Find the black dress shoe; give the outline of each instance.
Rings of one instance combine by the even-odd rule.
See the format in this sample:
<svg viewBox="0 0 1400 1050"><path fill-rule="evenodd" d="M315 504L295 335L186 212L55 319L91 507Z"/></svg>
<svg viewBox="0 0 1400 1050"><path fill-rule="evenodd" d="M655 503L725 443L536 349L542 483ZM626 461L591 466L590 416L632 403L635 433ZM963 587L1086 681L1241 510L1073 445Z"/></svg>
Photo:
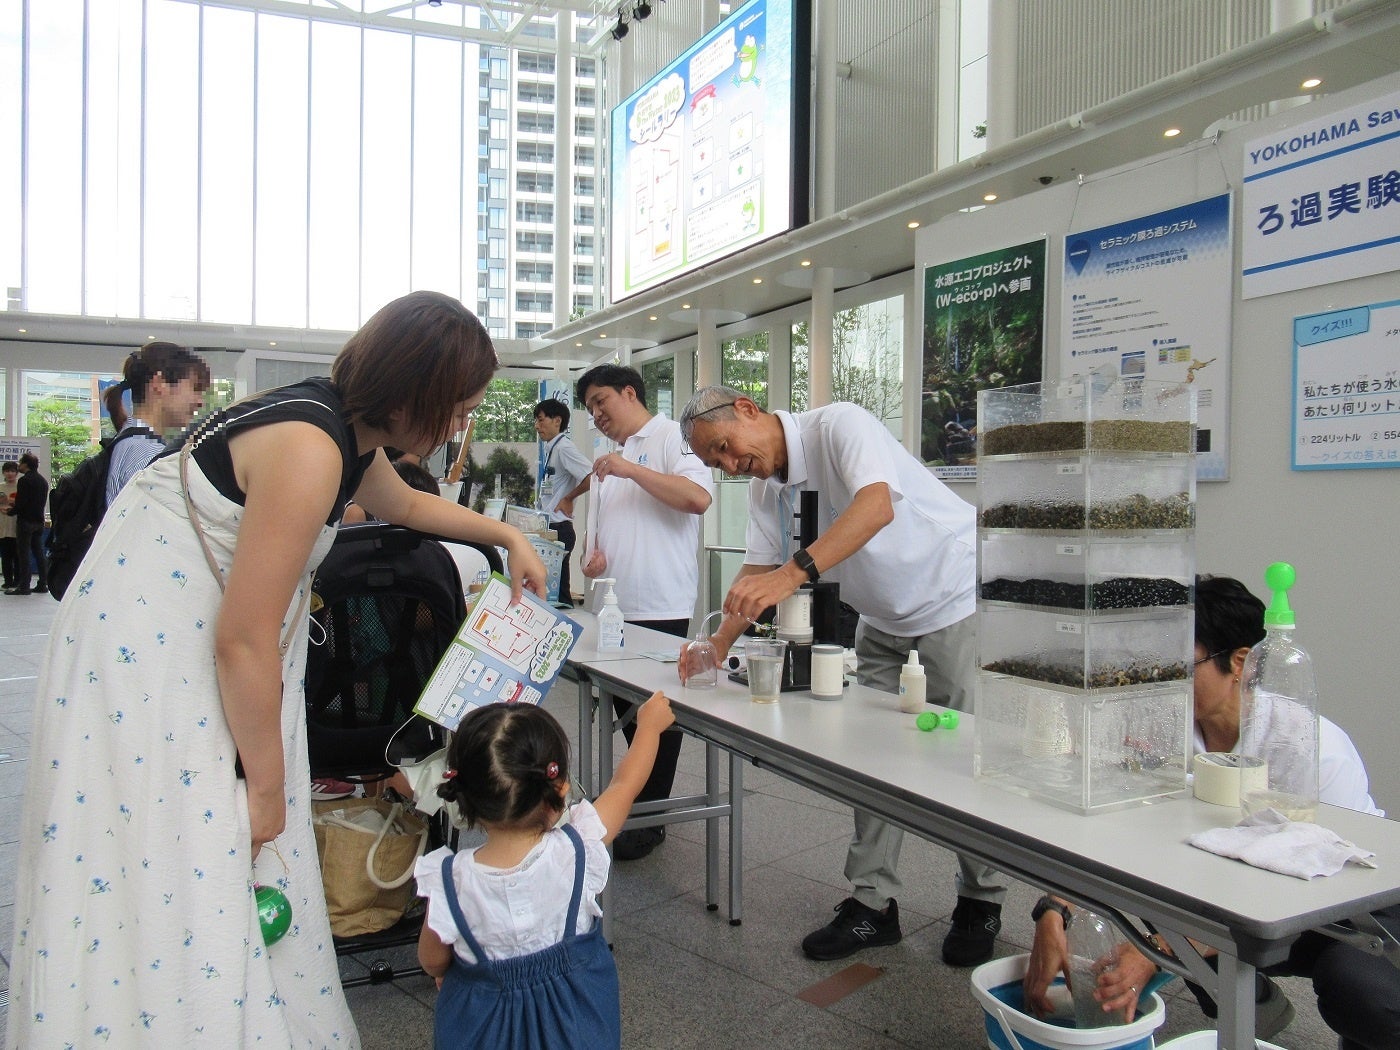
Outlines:
<svg viewBox="0 0 1400 1050"><path fill-rule="evenodd" d="M33 593L49 593L49 588L46 586L40 586L34 589Z"/></svg>

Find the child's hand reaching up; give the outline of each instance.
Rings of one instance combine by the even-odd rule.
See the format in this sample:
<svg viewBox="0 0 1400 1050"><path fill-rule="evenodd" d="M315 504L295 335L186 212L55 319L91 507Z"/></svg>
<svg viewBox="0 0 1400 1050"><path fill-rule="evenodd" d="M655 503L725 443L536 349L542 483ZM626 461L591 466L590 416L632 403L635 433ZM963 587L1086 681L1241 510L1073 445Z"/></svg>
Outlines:
<svg viewBox="0 0 1400 1050"><path fill-rule="evenodd" d="M675 723L675 718L670 706L669 698L658 690L640 707L637 717L637 725L639 729L646 729L659 733Z"/></svg>
<svg viewBox="0 0 1400 1050"><path fill-rule="evenodd" d="M646 782L654 763L661 733L675 722L668 697L658 691L642 704L637 715L637 730L626 754L618 766L611 782L593 804L607 831L605 842L611 842L627 818L633 802Z"/></svg>

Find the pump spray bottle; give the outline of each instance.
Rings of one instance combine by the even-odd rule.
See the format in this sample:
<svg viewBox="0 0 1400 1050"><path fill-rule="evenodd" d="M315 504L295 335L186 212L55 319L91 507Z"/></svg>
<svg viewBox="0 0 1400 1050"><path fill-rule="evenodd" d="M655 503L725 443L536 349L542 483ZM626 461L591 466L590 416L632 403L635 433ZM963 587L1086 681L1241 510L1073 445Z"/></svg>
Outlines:
<svg viewBox="0 0 1400 1050"><path fill-rule="evenodd" d="M591 582L595 591L598 584L606 583L608 587L596 616L598 632L597 648L599 652L620 652L623 648L624 617L620 610L614 590L615 578L596 578Z"/></svg>
<svg viewBox="0 0 1400 1050"><path fill-rule="evenodd" d="M919 661L918 650L910 650L907 663L902 667L899 682L899 702L900 710L905 713L917 713L924 710L926 701L926 677Z"/></svg>

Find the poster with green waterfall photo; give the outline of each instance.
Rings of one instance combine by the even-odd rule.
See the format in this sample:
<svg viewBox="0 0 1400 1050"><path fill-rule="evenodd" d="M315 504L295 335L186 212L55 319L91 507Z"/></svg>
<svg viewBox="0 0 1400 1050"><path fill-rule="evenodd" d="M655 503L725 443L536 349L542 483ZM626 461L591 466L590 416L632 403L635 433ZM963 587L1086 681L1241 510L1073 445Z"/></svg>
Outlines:
<svg viewBox="0 0 1400 1050"><path fill-rule="evenodd" d="M923 339L920 438L920 457L942 481L970 481L976 478L976 411L978 390L1039 381L1042 377L1045 298L1046 243L1044 239L927 266L924 278Z"/></svg>

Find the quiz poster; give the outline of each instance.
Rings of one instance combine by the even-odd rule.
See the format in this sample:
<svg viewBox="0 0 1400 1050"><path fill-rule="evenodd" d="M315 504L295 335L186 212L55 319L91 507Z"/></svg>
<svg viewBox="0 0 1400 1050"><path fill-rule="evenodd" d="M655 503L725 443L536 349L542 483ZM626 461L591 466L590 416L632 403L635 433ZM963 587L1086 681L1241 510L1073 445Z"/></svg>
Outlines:
<svg viewBox="0 0 1400 1050"><path fill-rule="evenodd" d="M1295 318L1294 325L1294 361L1292 450L1292 468L1298 470L1400 468L1400 301L1390 301Z"/></svg>

